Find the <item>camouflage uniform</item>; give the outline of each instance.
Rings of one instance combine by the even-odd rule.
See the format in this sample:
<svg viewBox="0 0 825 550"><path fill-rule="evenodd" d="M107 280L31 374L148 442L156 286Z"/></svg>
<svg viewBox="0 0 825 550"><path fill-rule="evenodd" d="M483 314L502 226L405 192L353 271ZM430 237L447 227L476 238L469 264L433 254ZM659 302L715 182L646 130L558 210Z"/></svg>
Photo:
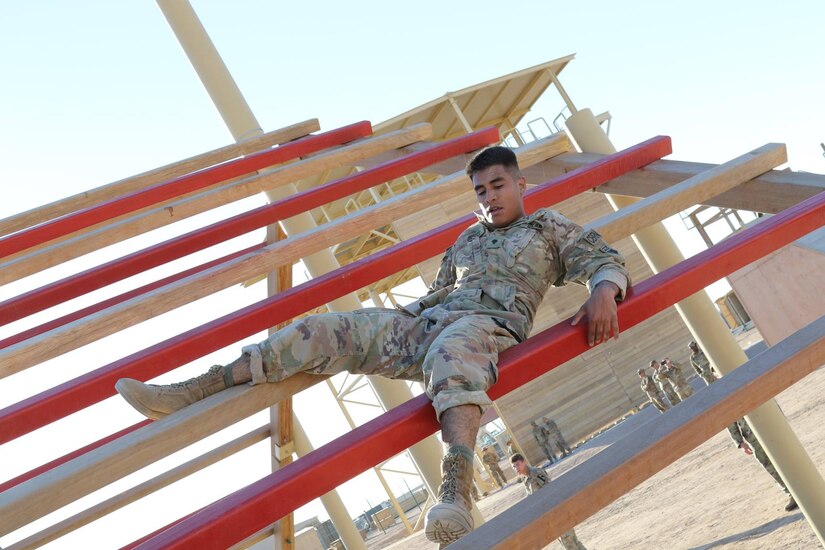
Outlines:
<svg viewBox="0 0 825 550"><path fill-rule="evenodd" d="M611 281L619 287L622 299L629 279L622 256L606 244L595 231L586 231L557 212L543 208L502 228L496 228L481 219L462 233L453 246L447 249L429 293L410 307L395 310L379 308L308 316L278 331L258 345L267 382L278 382L297 372L333 374L345 371L408 380L423 380L439 419L443 411L456 406L474 404L484 410L492 403L485 392L497 379L497 362L499 353L526 338L531 330L535 312L549 286L560 286L568 282L587 284L591 289L603 281Z"/></svg>
<svg viewBox="0 0 825 550"><path fill-rule="evenodd" d="M561 453L563 457L573 452L572 450L564 438L556 422L552 419L545 418L544 421L545 427L549 435L549 440L552 440Z"/></svg>
<svg viewBox="0 0 825 550"><path fill-rule="evenodd" d="M641 388L643 392L645 392L653 405L661 412L665 411L670 408L665 402L661 391L654 381L649 375L645 374L643 378L640 377Z"/></svg>
<svg viewBox="0 0 825 550"><path fill-rule="evenodd" d="M681 400L684 400L691 396L694 392L693 388L690 385L685 378L681 370L681 365L671 360L668 365L663 363L662 362L661 369L671 382L674 389Z"/></svg>
<svg viewBox="0 0 825 550"><path fill-rule="evenodd" d="M691 365L696 372L704 381L708 386L716 380L711 366L706 356L702 350L698 349L694 354L692 351L690 358Z"/></svg>
<svg viewBox="0 0 825 550"><path fill-rule="evenodd" d="M666 395L671 405L674 406L680 402L681 400L674 389L671 381L661 367L658 370L653 368L653 379L656 383L661 391Z"/></svg>
<svg viewBox="0 0 825 550"><path fill-rule="evenodd" d="M482 460L487 466L495 482L502 488L506 485L507 481L503 472L499 465L499 457L493 449L487 448L482 455Z"/></svg>
<svg viewBox="0 0 825 550"><path fill-rule="evenodd" d="M541 427L534 423L532 430L532 434L539 447L552 465L555 461L556 457L549 442L549 433L545 428Z"/></svg>
<svg viewBox="0 0 825 550"><path fill-rule="evenodd" d="M729 434L737 446L741 448L743 440L746 441L753 451L753 455L757 460L772 477L784 492L788 495L791 495L785 484L762 447L755 435L751 430L748 423L744 418L740 418L728 427Z"/></svg>
<svg viewBox="0 0 825 550"><path fill-rule="evenodd" d="M524 483L525 489L528 495L532 495L536 491L547 485L550 481L550 477L543 469L530 466L528 466L529 470L527 475L520 477L519 481ZM586 550L585 546L578 540L574 528L562 534L559 541L566 550Z"/></svg>

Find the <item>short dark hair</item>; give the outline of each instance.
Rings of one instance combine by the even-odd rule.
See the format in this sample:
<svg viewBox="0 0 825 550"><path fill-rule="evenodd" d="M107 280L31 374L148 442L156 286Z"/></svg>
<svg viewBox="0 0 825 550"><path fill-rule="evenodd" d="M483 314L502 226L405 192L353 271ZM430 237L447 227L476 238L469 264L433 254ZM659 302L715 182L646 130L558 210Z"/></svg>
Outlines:
<svg viewBox="0 0 825 550"><path fill-rule="evenodd" d="M521 176L516 154L511 149L501 146L492 146L483 149L476 154L467 164L466 169L466 173L471 180L476 173L492 166L503 166L515 179Z"/></svg>
<svg viewBox="0 0 825 550"><path fill-rule="evenodd" d="M519 453L514 453L510 458L510 463L514 463L518 461L523 461L525 460L523 456Z"/></svg>

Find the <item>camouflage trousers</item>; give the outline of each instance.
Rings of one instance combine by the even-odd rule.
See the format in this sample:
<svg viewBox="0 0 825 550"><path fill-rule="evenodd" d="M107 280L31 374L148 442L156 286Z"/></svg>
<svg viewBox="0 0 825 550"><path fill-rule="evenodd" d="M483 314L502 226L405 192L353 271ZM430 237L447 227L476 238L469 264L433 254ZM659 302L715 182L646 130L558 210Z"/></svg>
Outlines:
<svg viewBox="0 0 825 550"><path fill-rule="evenodd" d="M556 458L555 454L548 440L543 442L537 442L540 448L550 462L554 463Z"/></svg>
<svg viewBox="0 0 825 550"><path fill-rule="evenodd" d="M579 540L574 530L572 529L562 534L563 535L557 540L561 543L565 550L587 550L584 546Z"/></svg>
<svg viewBox="0 0 825 550"><path fill-rule="evenodd" d="M264 370L268 382L278 382L296 373L335 374L342 372L380 376L395 379L423 381L438 416L447 409L461 405L474 404L485 410L492 404L485 391L496 381L498 354L516 343L515 338L490 317L466 311L442 311L437 320L414 316L395 309L369 308L352 312L312 315L296 321L278 331L259 344Z"/></svg>
<svg viewBox="0 0 825 550"><path fill-rule="evenodd" d="M666 396L672 407L677 404L681 402L681 400L674 389L670 385L666 385L661 387L662 391Z"/></svg>
<svg viewBox="0 0 825 550"><path fill-rule="evenodd" d="M699 375L706 384L706 385L710 385L711 383L715 382L716 378L714 377L713 373L708 370L702 370L700 374Z"/></svg>
<svg viewBox="0 0 825 550"><path fill-rule="evenodd" d="M504 473L497 462L491 462L485 462L486 467L487 466L491 476L493 477L496 484L503 488L507 484L506 478Z"/></svg>
<svg viewBox="0 0 825 550"><path fill-rule="evenodd" d="M780 487L786 494L790 494L784 482L767 455L762 446L756 437L752 432L748 432L744 437L753 451L753 455L763 467L774 479Z"/></svg>
<svg viewBox="0 0 825 550"><path fill-rule="evenodd" d="M669 409L669 405L664 402L663 394L659 393L646 392L647 395L650 401L660 412L664 412Z"/></svg>
<svg viewBox="0 0 825 550"><path fill-rule="evenodd" d="M692 387L686 380L683 379L673 380L672 384L673 388L682 402L685 400L692 395L693 395L694 391Z"/></svg>

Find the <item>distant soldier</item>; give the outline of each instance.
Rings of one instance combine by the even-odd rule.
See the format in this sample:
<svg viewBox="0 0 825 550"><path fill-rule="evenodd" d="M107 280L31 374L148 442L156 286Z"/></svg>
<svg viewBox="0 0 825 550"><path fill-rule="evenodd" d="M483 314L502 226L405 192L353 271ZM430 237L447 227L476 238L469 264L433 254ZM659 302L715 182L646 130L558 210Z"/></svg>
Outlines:
<svg viewBox="0 0 825 550"><path fill-rule="evenodd" d="M538 425L536 421L531 421L532 430L532 434L538 446L546 456L550 463L553 464L556 460L555 454L553 452L549 442L549 433L545 428Z"/></svg>
<svg viewBox="0 0 825 550"><path fill-rule="evenodd" d="M706 356L695 341L690 341L688 346L691 351L690 361L693 368L708 386L717 379L709 362Z"/></svg>
<svg viewBox="0 0 825 550"><path fill-rule="evenodd" d="M638 371L641 381L641 390L646 393L651 403L662 413L666 411L669 407L664 401L664 397L661 391L652 378L652 377L647 374L644 368L640 368Z"/></svg>
<svg viewBox="0 0 825 550"><path fill-rule="evenodd" d="M546 485L550 482L550 478L546 471L540 468L530 466L522 455L516 454L510 458L513 467L520 476L518 481L523 483L528 496L532 494ZM584 546L578 539L574 529L571 529L560 536L559 541L566 550L587 550Z"/></svg>
<svg viewBox="0 0 825 550"><path fill-rule="evenodd" d="M792 496L759 442L751 430L748 423L743 417L728 426L728 430L732 439L736 443L738 448L742 449L747 455L753 455L773 478L785 494L790 498L784 509L787 511L791 511L799 507Z"/></svg>
<svg viewBox="0 0 825 550"><path fill-rule="evenodd" d="M482 449L482 460L487 466L496 483L502 489L507 482L504 474L499 465L499 457L495 451L491 447L487 446Z"/></svg>
<svg viewBox="0 0 825 550"><path fill-rule="evenodd" d="M659 388L668 399L672 407L682 401L678 396L674 388L671 380L667 377L666 373L662 371L661 366L658 361L652 360L650 362L650 366L653 370L653 378Z"/></svg>
<svg viewBox="0 0 825 550"><path fill-rule="evenodd" d="M681 400L685 400L695 392L684 376L680 364L672 361L666 356L662 361L662 369L671 381L674 388Z"/></svg>
<svg viewBox="0 0 825 550"><path fill-rule="evenodd" d="M512 439L508 439L506 443L507 447L507 449L508 457L518 452L518 450L515 443Z"/></svg>
<svg viewBox="0 0 825 550"><path fill-rule="evenodd" d="M548 440L551 444L551 449L553 442L560 452L561 452L562 458L572 453L572 451L562 434L555 421L548 417L544 417L544 426L548 433Z"/></svg>

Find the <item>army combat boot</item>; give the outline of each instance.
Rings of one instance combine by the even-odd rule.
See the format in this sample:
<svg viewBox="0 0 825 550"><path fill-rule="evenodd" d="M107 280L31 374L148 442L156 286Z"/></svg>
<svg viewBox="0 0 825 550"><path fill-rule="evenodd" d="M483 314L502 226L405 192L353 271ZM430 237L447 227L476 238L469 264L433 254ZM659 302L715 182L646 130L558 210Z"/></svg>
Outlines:
<svg viewBox="0 0 825 550"><path fill-rule="evenodd" d="M234 385L232 377L232 364L226 366L216 365L210 368L206 373L186 381L167 385L160 385L146 384L134 379L124 378L119 380L115 386L118 393L134 408L149 418L157 420L198 401Z"/></svg>
<svg viewBox="0 0 825 550"><path fill-rule="evenodd" d="M442 481L439 488L437 502L428 512L425 524L425 534L430 541L440 543L442 547L454 542L471 531L474 525L471 513L472 501L470 496L473 479L473 458L472 451L462 446L452 445L442 459Z"/></svg>

